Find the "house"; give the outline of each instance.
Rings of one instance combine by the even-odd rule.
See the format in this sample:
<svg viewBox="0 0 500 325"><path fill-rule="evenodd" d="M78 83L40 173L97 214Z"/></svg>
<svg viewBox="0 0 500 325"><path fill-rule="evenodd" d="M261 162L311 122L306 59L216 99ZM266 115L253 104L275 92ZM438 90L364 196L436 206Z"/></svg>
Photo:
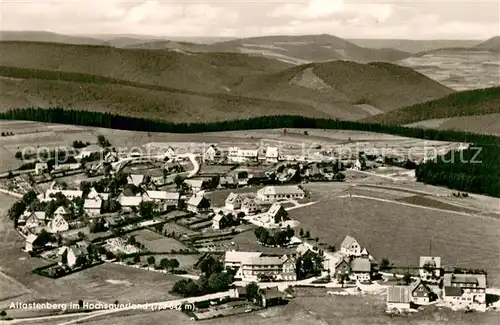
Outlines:
<svg viewBox="0 0 500 325"><path fill-rule="evenodd" d="M271 146L267 147L265 157L267 162L272 163L276 163L280 160L282 160L279 149L278 147L269 147Z"/></svg>
<svg viewBox="0 0 500 325"><path fill-rule="evenodd" d="M69 225L62 214L55 214L53 219L48 223L47 228L47 232L52 233L57 233L69 230Z"/></svg>
<svg viewBox="0 0 500 325"><path fill-rule="evenodd" d="M437 297L433 292L427 285L427 284L420 279L416 280L418 281L412 283L410 287L412 302L417 305L426 305L433 301Z"/></svg>
<svg viewBox="0 0 500 325"><path fill-rule="evenodd" d="M230 147L228 150L228 160L233 162L242 163L254 161L258 161L258 155L259 149L241 149L237 147Z"/></svg>
<svg viewBox="0 0 500 325"><path fill-rule="evenodd" d="M395 309L400 310L410 310L411 299L410 286L392 286L387 289L386 307L387 306L387 311L391 311Z"/></svg>
<svg viewBox="0 0 500 325"><path fill-rule="evenodd" d="M272 288L260 289L259 292L261 299L262 305L264 308L277 305L281 305L282 304L286 301L284 293L278 290L278 287L270 287Z"/></svg>
<svg viewBox="0 0 500 325"><path fill-rule="evenodd" d="M295 257L286 255L280 256L269 256L259 252L226 251L225 256L225 267L235 269L236 273L235 277L245 279L258 280L258 276L263 276L277 280L294 281L296 280L296 263L297 261Z"/></svg>
<svg viewBox="0 0 500 325"><path fill-rule="evenodd" d="M45 226L46 222L46 215L44 211L38 211L31 213L29 217L26 218L25 227L29 229Z"/></svg>
<svg viewBox="0 0 500 325"><path fill-rule="evenodd" d="M365 281L370 281L371 279L371 263L369 259L365 258L355 258L351 260L350 264L351 274L350 278L353 280L360 281L360 282Z"/></svg>
<svg viewBox="0 0 500 325"><path fill-rule="evenodd" d="M349 258L344 257L339 261L335 264L335 277L340 280L344 279L344 280L348 278L351 273L351 268Z"/></svg>
<svg viewBox="0 0 500 325"><path fill-rule="evenodd" d="M145 183L145 175L139 174L130 174L127 178L127 182L128 184L132 184L136 186L140 186L144 181Z"/></svg>
<svg viewBox="0 0 500 325"><path fill-rule="evenodd" d="M210 201L202 195L198 194L195 194L188 200L187 205L187 210L194 213L200 213L207 212L210 210L211 206Z"/></svg>
<svg viewBox="0 0 500 325"><path fill-rule="evenodd" d="M36 163L35 166L35 174L38 175L42 174L48 171L48 167L47 163L41 162L43 163Z"/></svg>
<svg viewBox="0 0 500 325"><path fill-rule="evenodd" d="M91 217L95 217L100 215L103 202L103 200L98 197L97 198L89 199L85 199L84 204L84 210L87 215Z"/></svg>
<svg viewBox="0 0 500 325"><path fill-rule="evenodd" d="M225 208L229 210L235 210L240 209L243 201L243 197L236 193L230 193L228 197L226 198L225 203Z"/></svg>
<svg viewBox="0 0 500 325"><path fill-rule="evenodd" d="M216 230L219 230L228 227L230 224L231 223L230 216L221 212L217 214L216 214L212 220L212 228Z"/></svg>
<svg viewBox="0 0 500 325"><path fill-rule="evenodd" d="M107 152L104 158L104 162L110 163L117 162L119 160L118 153L115 151L109 151L111 152Z"/></svg>
<svg viewBox="0 0 500 325"><path fill-rule="evenodd" d="M59 206L54 212L54 217L58 217L59 216L64 218L65 217L69 215L70 213L67 208L66 208L63 206Z"/></svg>
<svg viewBox="0 0 500 325"><path fill-rule="evenodd" d="M253 198L246 197L241 204L241 211L245 213L246 215L250 215L256 213L258 210L259 212L259 207Z"/></svg>
<svg viewBox="0 0 500 325"><path fill-rule="evenodd" d="M441 276L441 257L420 256L419 263L420 271L419 269L419 274L422 279L427 281L439 279Z"/></svg>
<svg viewBox="0 0 500 325"><path fill-rule="evenodd" d="M83 260L87 258L88 254L88 249L84 246L76 247L78 246L74 245L69 247L65 246L61 247L58 252L58 265L65 265L72 268L78 265L79 260Z"/></svg>
<svg viewBox="0 0 500 325"><path fill-rule="evenodd" d="M205 184L204 180L200 179L188 179L183 182L187 185L188 185L191 190L195 193L200 191L203 190Z"/></svg>
<svg viewBox="0 0 500 325"><path fill-rule="evenodd" d="M26 252L30 252L34 251L38 248L40 247L39 243L39 236L34 234L30 234L26 237L25 244L25 250Z"/></svg>
<svg viewBox="0 0 500 325"><path fill-rule="evenodd" d="M275 223L279 223L284 221L286 220L288 216L288 212L283 208L283 206L277 203L274 203L268 211L267 214L268 219Z"/></svg>
<svg viewBox="0 0 500 325"><path fill-rule="evenodd" d="M118 202L119 202L122 208L122 210L127 211L131 211L138 208L140 204L142 201L142 196L125 196L122 192L118 198Z"/></svg>
<svg viewBox="0 0 500 325"><path fill-rule="evenodd" d="M88 157L94 154L103 152L103 148L97 145L89 145L81 150L78 155L75 156L75 159L80 160L86 157Z"/></svg>
<svg viewBox="0 0 500 325"><path fill-rule="evenodd" d="M475 309L486 308L486 274L462 274L448 273L444 275L443 284L443 300L448 303L456 307L463 308L469 307Z"/></svg>
<svg viewBox="0 0 500 325"><path fill-rule="evenodd" d="M205 151L203 159L205 160L203 161L213 162L217 162L221 160L222 156L222 152L214 145L210 145L208 149Z"/></svg>
<svg viewBox="0 0 500 325"><path fill-rule="evenodd" d="M348 235L347 235L341 244L340 251L345 254L349 256L360 256L361 254L362 249L360 245L356 239Z"/></svg>
<svg viewBox="0 0 500 325"><path fill-rule="evenodd" d="M229 175L220 178L219 184L221 187L230 188L236 188L238 183L237 179L233 176L235 175Z"/></svg>
<svg viewBox="0 0 500 325"><path fill-rule="evenodd" d="M179 204L180 197L180 193L176 192L159 191L151 190L147 190L143 195L143 201L152 201L156 203L161 211L166 211L177 208Z"/></svg>
<svg viewBox="0 0 500 325"><path fill-rule="evenodd" d="M45 194L45 198L41 200L47 202L48 201L53 200L54 194L55 196L58 192L64 196L68 199L71 200L82 197L83 193L83 191L77 190L47 190Z"/></svg>
<svg viewBox="0 0 500 325"><path fill-rule="evenodd" d="M305 195L304 191L299 187L294 185L288 186L267 186L261 189L257 192L257 196L261 201L268 202L285 199L304 199Z"/></svg>

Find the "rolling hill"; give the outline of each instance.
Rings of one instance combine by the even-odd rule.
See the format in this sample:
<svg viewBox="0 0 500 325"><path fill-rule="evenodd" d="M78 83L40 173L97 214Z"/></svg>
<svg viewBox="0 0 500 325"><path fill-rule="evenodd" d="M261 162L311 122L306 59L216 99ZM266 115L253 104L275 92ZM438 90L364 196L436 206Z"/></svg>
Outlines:
<svg viewBox="0 0 500 325"><path fill-rule="evenodd" d="M475 46L476 49L488 50L496 52L500 52L500 36L495 36Z"/></svg>
<svg viewBox="0 0 500 325"><path fill-rule="evenodd" d="M447 48L467 48L476 46L481 41L475 40L417 40L395 39L348 39L350 42L362 47L381 49L379 48L389 48L410 53L416 53L425 52L438 49Z"/></svg>
<svg viewBox="0 0 500 325"><path fill-rule="evenodd" d="M0 105L3 109L31 106L48 107L55 106L121 113L133 116L147 116L174 121L209 120L267 115L300 114L313 117L326 117L350 120L357 120L394 109L441 97L450 94L452 90L410 69L387 63L374 63L364 64L345 61L335 61L297 66L277 60L239 53L191 52L164 50L126 49L94 45L75 45L54 43L6 41L0 43L2 85L1 90L2 101Z"/></svg>
<svg viewBox="0 0 500 325"><path fill-rule="evenodd" d="M294 64L302 64L334 60L348 60L360 62L382 61L386 61L390 62L399 60L410 56L409 53L388 48L377 49L361 47L341 38L330 35L323 34L321 35L279 36L268 36L238 39L210 44L198 44L183 42L155 41L132 45L133 48L154 49L172 49L175 43L179 43L182 49L189 47L191 51L243 53L267 57Z"/></svg>
<svg viewBox="0 0 500 325"><path fill-rule="evenodd" d="M332 61L323 63L314 63L290 68L279 72L261 75L254 78L248 78L239 86L238 90L248 95L258 96L276 100L286 100L314 105L311 101L313 98L315 103L323 103L323 107L332 106L342 110L347 110L345 114L371 115L445 96L454 91L408 68L381 62L365 64L345 61Z"/></svg>
<svg viewBox="0 0 500 325"><path fill-rule="evenodd" d="M55 33L51 32L39 31L0 31L0 41L20 41L37 42L60 43L72 44L87 45L105 45L109 44L106 41L95 38L83 36L73 36Z"/></svg>
<svg viewBox="0 0 500 325"><path fill-rule="evenodd" d="M464 117L481 116L500 113L500 87L493 87L491 88L479 89L475 90L458 92L454 93L442 98L391 111L386 113L369 117L363 120L369 122L378 122L386 124L398 124L402 125L420 123L437 119L446 119L460 117ZM476 117L470 120L480 121Z"/></svg>

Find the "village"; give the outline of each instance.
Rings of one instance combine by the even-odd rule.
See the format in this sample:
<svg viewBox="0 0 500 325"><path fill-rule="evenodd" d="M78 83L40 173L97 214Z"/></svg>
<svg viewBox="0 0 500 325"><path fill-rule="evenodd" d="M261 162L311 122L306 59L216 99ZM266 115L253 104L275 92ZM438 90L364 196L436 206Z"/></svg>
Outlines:
<svg viewBox="0 0 500 325"><path fill-rule="evenodd" d="M183 307L193 296L196 309L185 307L184 311L195 320L250 312L293 299L293 287L300 286L331 288L331 295L369 293L386 294L386 313L403 314L419 311L419 307L438 304L455 310L472 311L486 311L490 309L486 292L488 284L486 271L445 266L440 256L420 256L414 267L395 266L384 256L371 256L369 244L363 245L350 233L342 234L343 240L339 246L319 239L290 215L292 211L317 204L316 195L306 185L313 182L345 182L349 170L363 171L387 165L404 167L415 163L408 159L380 157L363 152L341 158L318 147L309 155L285 152L280 146L219 146L213 143L187 152L181 144L150 143L146 154L138 152L124 152L112 146L106 138L100 136L95 144L73 143L74 156L64 158L65 162L30 160L26 163L32 167L15 173L9 172L0 181L2 191L19 198L9 210L9 216L19 234L25 238L24 252L32 258L45 260L47 264L32 271L38 275L56 279L107 263L178 276L182 279L174 284L172 292L182 297ZM245 236L251 244L244 245L237 239ZM407 177L408 172L402 168L401 177Z"/></svg>

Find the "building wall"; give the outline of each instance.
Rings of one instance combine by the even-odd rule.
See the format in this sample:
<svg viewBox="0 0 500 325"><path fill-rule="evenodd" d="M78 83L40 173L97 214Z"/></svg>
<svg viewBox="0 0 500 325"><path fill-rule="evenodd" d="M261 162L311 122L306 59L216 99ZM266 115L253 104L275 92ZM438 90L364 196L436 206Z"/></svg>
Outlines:
<svg viewBox="0 0 500 325"><path fill-rule="evenodd" d="M387 305L387 309L395 309L393 308L400 309L410 309L410 303L397 303L387 302L386 307Z"/></svg>

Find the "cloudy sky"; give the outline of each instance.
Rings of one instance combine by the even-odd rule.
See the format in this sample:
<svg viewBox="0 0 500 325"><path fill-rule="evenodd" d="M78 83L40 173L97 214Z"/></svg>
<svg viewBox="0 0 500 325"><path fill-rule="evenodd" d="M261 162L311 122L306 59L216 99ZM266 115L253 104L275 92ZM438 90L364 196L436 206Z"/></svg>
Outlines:
<svg viewBox="0 0 500 325"><path fill-rule="evenodd" d="M401 0L388 1L378 0L363 1L359 0L324 0L274 1L268 0L186 1L145 0L141 1L107 0L0 0L0 26L2 30L41 30L71 34L142 34L168 36L219 36L242 37L276 34L315 34L326 33L349 38L463 39L484 39L500 34L500 6L498 0L419 0L415 1Z"/></svg>

